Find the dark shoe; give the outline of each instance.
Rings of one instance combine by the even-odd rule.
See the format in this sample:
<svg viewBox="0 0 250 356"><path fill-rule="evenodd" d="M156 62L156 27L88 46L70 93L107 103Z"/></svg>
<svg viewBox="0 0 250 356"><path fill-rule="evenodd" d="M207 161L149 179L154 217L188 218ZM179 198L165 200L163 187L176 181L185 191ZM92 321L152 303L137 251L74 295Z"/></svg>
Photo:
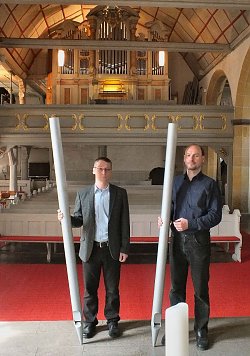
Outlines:
<svg viewBox="0 0 250 356"><path fill-rule="evenodd" d="M204 351L208 349L209 348L209 344L208 340L207 331L205 330L198 330L196 333L197 348L202 351Z"/></svg>
<svg viewBox="0 0 250 356"><path fill-rule="evenodd" d="M164 334L161 340L161 345L165 346L165 334Z"/></svg>
<svg viewBox="0 0 250 356"><path fill-rule="evenodd" d="M86 323L83 328L83 338L91 338L95 335L96 325L92 323Z"/></svg>
<svg viewBox="0 0 250 356"><path fill-rule="evenodd" d="M120 336L120 332L118 326L118 322L110 322L109 324L108 322L109 335L110 337L115 338Z"/></svg>

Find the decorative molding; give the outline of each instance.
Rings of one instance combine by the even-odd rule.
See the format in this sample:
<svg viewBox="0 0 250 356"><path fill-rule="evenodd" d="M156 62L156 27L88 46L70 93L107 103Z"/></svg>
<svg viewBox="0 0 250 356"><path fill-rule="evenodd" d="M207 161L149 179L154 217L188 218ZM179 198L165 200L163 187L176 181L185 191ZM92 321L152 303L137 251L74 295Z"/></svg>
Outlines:
<svg viewBox="0 0 250 356"><path fill-rule="evenodd" d="M83 118L84 120L84 116L85 115L81 114L79 116L76 114L72 114L72 119L75 121L73 126L72 127L72 131L78 130L76 129L78 128L82 131L86 130L85 129L83 123L82 125Z"/></svg>
<svg viewBox="0 0 250 356"><path fill-rule="evenodd" d="M18 123L15 128L17 130L28 130L29 128L26 123L26 119L27 119L29 115L27 114L25 114L21 116L21 114L16 114L16 117L18 121Z"/></svg>
<svg viewBox="0 0 250 356"><path fill-rule="evenodd" d="M153 131L157 131L158 130L155 124L156 119L156 115L154 113L151 118L151 120L148 114L144 114L144 118L146 122L144 129L144 131L146 131L150 129L150 127ZM151 122L151 126L150 124Z"/></svg>
<svg viewBox="0 0 250 356"><path fill-rule="evenodd" d="M126 130L130 131L131 130L131 126L129 125L130 115L128 115L130 114L126 115L125 120L125 126Z"/></svg>
<svg viewBox="0 0 250 356"><path fill-rule="evenodd" d="M199 116L195 115L191 116L189 119L191 118L193 122L193 124L190 128L182 126L181 124L181 120L183 120L185 122L187 119L188 118L181 115L173 116L170 115L169 118L173 123L177 122L177 129L180 130L185 130L190 129L195 131L199 129L200 127L200 125L199 120L200 120Z"/></svg>
<svg viewBox="0 0 250 356"><path fill-rule="evenodd" d="M119 121L119 126L118 124L117 130L120 131L123 127L123 119L125 123L124 126L124 128L129 131L131 130L131 126L129 125L130 115L131 114L127 114L125 117L125 119L122 118L124 117L120 114L117 114L117 117Z"/></svg>
<svg viewBox="0 0 250 356"><path fill-rule="evenodd" d="M50 139L48 121L50 117L55 116L60 118L61 130L66 142L88 142L93 143L98 141L102 144L128 142L140 145L145 143L154 144L161 144L165 142L169 122L176 122L178 129L178 139L183 143L189 143L196 139L201 143L219 143L224 148L233 141L233 126L231 122L234 117L234 109L215 106L191 105L156 105L152 104L120 105L71 105L23 105L6 105L4 110L0 110L0 120L1 142L2 146L15 144L22 145L32 144L41 145L50 145Z"/></svg>
<svg viewBox="0 0 250 356"><path fill-rule="evenodd" d="M48 129L49 131L49 118L47 114L44 114L43 116L45 120L46 123L45 124L43 128L43 130L47 131Z"/></svg>
<svg viewBox="0 0 250 356"><path fill-rule="evenodd" d="M120 131L122 129L123 125L123 118L121 114L118 114L117 116L119 123L118 121L118 125L117 130Z"/></svg>
<svg viewBox="0 0 250 356"><path fill-rule="evenodd" d="M227 119L225 115L222 115L218 117L212 117L206 116L203 114L201 114L199 120L200 124L199 125L200 130L214 130L214 129L218 130L222 130L222 131L226 130L227 124L226 126ZM212 118L213 119L221 119L221 127L205 127L204 124L204 120L208 119L208 120Z"/></svg>

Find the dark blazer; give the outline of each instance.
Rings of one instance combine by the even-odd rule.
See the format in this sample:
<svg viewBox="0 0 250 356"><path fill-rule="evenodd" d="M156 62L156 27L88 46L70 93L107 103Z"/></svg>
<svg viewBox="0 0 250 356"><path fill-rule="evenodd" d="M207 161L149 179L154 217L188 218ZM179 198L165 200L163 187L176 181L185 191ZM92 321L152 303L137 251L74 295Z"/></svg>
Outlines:
<svg viewBox="0 0 250 356"><path fill-rule="evenodd" d="M110 184L109 186L110 198L109 215L108 230L109 248L111 255L115 260L119 259L120 252L123 253L128 254L130 241L130 228L129 211L127 191L123 188ZM76 198L74 212L71 218L72 227L82 227L81 232L80 247L79 256L83 262L87 262L92 252L95 235L95 220L94 197L95 186L93 185L85 188L78 192Z"/></svg>

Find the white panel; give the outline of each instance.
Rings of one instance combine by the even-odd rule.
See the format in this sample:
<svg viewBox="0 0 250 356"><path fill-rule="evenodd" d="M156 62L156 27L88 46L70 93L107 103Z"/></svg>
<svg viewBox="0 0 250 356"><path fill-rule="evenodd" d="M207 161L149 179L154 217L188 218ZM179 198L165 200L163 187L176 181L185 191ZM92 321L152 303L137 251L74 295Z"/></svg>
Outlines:
<svg viewBox="0 0 250 356"><path fill-rule="evenodd" d="M150 224L150 235L148 236L155 236L153 237L159 236L159 230L158 226L157 221L151 221Z"/></svg>
<svg viewBox="0 0 250 356"><path fill-rule="evenodd" d="M20 221L11 221L9 225L9 227L6 232L7 235L21 235L25 233L23 228L24 222Z"/></svg>
<svg viewBox="0 0 250 356"><path fill-rule="evenodd" d="M28 235L33 235L38 236L45 235L45 222L35 221L29 221L28 224Z"/></svg>
<svg viewBox="0 0 250 356"><path fill-rule="evenodd" d="M210 232L211 236L218 236L219 234L219 230L218 225L210 229Z"/></svg>
<svg viewBox="0 0 250 356"><path fill-rule="evenodd" d="M6 225L5 221L0 221L0 234L2 235L6 235Z"/></svg>
<svg viewBox="0 0 250 356"><path fill-rule="evenodd" d="M131 231L130 235L133 236L150 236L150 225L149 223L145 223L145 221L135 221L131 223Z"/></svg>
<svg viewBox="0 0 250 356"><path fill-rule="evenodd" d="M73 236L76 237L80 236L81 232L80 234L81 228L74 228L72 229L73 233Z"/></svg>
<svg viewBox="0 0 250 356"><path fill-rule="evenodd" d="M58 221L56 222L52 221L54 222L47 221L46 223L45 221L45 234L48 236L60 236L62 235L62 231L60 223Z"/></svg>
<svg viewBox="0 0 250 356"><path fill-rule="evenodd" d="M230 221L224 221L219 224L219 235L224 236L226 236L235 235L234 228L232 222L233 221L232 219L230 223Z"/></svg>

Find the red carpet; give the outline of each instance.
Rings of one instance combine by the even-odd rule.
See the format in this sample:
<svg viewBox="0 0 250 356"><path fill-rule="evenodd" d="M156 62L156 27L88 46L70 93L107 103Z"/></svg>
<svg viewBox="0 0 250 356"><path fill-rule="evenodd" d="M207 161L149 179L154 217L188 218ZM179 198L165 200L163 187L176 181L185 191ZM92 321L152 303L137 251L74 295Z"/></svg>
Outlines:
<svg viewBox="0 0 250 356"><path fill-rule="evenodd" d="M51 320L71 320L72 316L66 271L66 265L34 264L30 265L22 264L0 264L0 321ZM211 300L211 317L239 317L250 316L250 302L249 298L250 292L249 274L250 270L250 235L243 237L243 262L215 263L211 264L210 294ZM127 264L122 266L121 283L120 287L121 297L121 319L126 320L151 320L155 272L155 264ZM187 299L191 317L193 317L193 292L190 278L188 282ZM167 266L163 310L168 307L169 273L169 266ZM100 312L98 316L100 320L104 319L103 313L104 293L103 282L100 286ZM82 292L81 265L78 265L80 288Z"/></svg>

